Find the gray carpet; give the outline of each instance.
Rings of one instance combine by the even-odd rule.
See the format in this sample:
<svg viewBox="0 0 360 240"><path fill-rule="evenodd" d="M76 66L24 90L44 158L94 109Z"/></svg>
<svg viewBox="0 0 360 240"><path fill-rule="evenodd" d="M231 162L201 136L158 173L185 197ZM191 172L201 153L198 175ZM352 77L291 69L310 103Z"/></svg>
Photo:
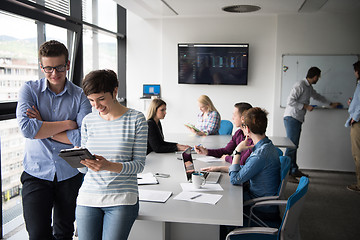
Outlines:
<svg viewBox="0 0 360 240"><path fill-rule="evenodd" d="M317 171L303 171L310 175L310 179L309 189L306 200L300 220L300 231L302 240L351 240L360 239L360 193L353 192L346 189L346 186L356 182L355 173L349 173ZM298 184L288 182L285 193L288 198L295 190Z"/></svg>

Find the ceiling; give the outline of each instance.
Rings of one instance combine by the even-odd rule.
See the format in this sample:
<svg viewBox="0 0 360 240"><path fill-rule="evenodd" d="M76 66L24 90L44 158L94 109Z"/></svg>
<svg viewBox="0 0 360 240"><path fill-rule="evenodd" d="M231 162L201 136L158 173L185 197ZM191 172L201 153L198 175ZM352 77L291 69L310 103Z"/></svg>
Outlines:
<svg viewBox="0 0 360 240"><path fill-rule="evenodd" d="M356 14L360 14L360 0L113 0L120 5L143 18L175 18L184 17L228 17L250 15L263 15L294 14L317 13L335 13ZM256 5L261 7L260 11L249 13L231 13L222 11L222 8L231 5Z"/></svg>

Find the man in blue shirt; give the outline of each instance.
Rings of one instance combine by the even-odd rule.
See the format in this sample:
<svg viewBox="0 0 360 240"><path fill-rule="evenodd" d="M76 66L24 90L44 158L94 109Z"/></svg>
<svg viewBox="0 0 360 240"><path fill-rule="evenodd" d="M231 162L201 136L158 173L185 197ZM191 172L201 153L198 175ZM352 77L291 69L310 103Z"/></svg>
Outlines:
<svg viewBox="0 0 360 240"><path fill-rule="evenodd" d="M52 40L41 44L39 51L40 67L46 78L35 81L28 81L20 89L16 114L20 129L25 138L24 171L21 177L21 181L23 185L22 191L23 213L30 240L37 239L72 239L74 228L76 198L82 182L82 176L79 172L58 156L60 150L80 145L81 140L80 131L82 120L91 110L91 106L81 88L67 80L66 73L69 69L68 51L64 44L57 41Z"/></svg>
<svg viewBox="0 0 360 240"><path fill-rule="evenodd" d="M249 189L244 189L243 200L246 201L253 198L276 195L277 193L280 182L280 162L277 150L270 140L266 137L265 133L267 125L267 113L263 110L259 108L251 108L245 112L245 120L244 133L247 138L243 141L235 148L233 161L229 169L230 180L232 184L243 184L249 181ZM243 166L239 165L240 159L240 153L250 148L253 148L250 155ZM248 145L248 140L249 136L253 141L254 145Z"/></svg>
<svg viewBox="0 0 360 240"><path fill-rule="evenodd" d="M240 142L236 147L234 151L234 155L232 164L229 168L230 182L235 185L243 185L243 202L254 198L268 196L273 196L277 194L280 182L280 161L277 149L275 147L265 134L267 126L267 111L257 107L255 108L251 108L243 113L244 119L244 123L242 127L244 133L246 137L244 141ZM262 220L279 221L279 212L277 207L268 207L258 208L258 211L254 211ZM220 239L225 239L227 233L234 229L234 226L220 226ZM240 161L241 157L240 153L249 149L252 148L252 152L246 161L244 165L240 165ZM249 207L244 208L244 213L249 214ZM250 137L254 143L251 144Z"/></svg>
<svg viewBox="0 0 360 240"><path fill-rule="evenodd" d="M360 192L360 122L359 124L360 118L360 76L359 78L360 70L360 61L353 64L355 74L357 81L356 88L352 99L349 99L349 107L348 111L349 113L349 117L346 122L345 127L351 127L350 133L352 150L352 154L355 162L357 182L356 184L348 185L346 189L352 190L350 191Z"/></svg>

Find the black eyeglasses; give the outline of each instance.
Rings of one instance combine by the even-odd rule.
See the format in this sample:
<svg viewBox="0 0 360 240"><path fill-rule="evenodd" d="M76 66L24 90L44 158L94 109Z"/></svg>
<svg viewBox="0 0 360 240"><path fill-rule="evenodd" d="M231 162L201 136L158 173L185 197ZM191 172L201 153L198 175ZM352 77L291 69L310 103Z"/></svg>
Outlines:
<svg viewBox="0 0 360 240"><path fill-rule="evenodd" d="M67 64L63 64L65 65L61 65L54 67L47 66L45 67L41 65L41 66L45 73L52 73L54 70L55 68L57 72L64 72L66 69Z"/></svg>

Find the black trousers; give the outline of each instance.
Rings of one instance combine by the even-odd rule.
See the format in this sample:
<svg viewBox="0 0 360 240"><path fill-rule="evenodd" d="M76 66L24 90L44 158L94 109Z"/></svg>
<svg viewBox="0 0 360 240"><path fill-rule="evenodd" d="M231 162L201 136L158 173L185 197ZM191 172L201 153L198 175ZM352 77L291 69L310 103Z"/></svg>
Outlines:
<svg viewBox="0 0 360 240"><path fill-rule="evenodd" d="M83 174L80 173L72 178L59 182L57 180L55 175L54 181L43 180L23 172L21 176L21 182L23 185L22 193L23 213L27 230L29 235L29 240L69 240L73 237L74 227L76 200L83 178Z"/></svg>

